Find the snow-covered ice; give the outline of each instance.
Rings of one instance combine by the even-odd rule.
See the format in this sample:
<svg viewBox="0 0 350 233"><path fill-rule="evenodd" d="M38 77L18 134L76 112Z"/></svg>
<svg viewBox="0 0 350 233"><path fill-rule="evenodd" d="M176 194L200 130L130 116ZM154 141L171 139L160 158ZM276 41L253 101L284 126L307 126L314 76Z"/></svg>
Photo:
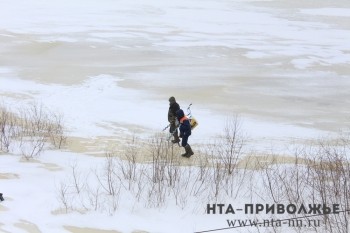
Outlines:
<svg viewBox="0 0 350 233"><path fill-rule="evenodd" d="M92 142L98 137L119 138L136 132L143 138L161 131L167 124L166 116L169 96L175 96L184 110L192 102L192 113L199 123L189 140L199 148L222 131L228 118L238 116L248 140L249 147L258 153L266 153L272 150L283 155L288 145L349 131L350 123L350 77L349 73L350 55L350 4L347 0L297 2L290 0L279 1L221 0L181 0L177 1L143 0L122 1L118 0L86 1L0 0L0 102L15 111L35 102L63 115L69 136ZM61 214L53 214L57 207L57 186L68 174L71 161L79 161L79 165L87 169L102 162L102 158L66 151L47 151L34 162L24 162L16 155L0 154L0 192L4 193L5 201L0 203L0 232L70 232L66 226L110 230L121 232L192 232L216 227L226 220L221 216L209 216L170 206L164 209L139 209L131 211L133 204L125 200L123 211L110 215L98 212ZM94 148L100 152L106 148Z"/></svg>

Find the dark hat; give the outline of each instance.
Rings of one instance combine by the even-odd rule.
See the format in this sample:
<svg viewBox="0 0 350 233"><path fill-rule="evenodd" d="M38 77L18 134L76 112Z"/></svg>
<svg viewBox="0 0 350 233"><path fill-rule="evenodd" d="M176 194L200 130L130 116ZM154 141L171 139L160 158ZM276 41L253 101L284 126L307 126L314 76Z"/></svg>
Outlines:
<svg viewBox="0 0 350 233"><path fill-rule="evenodd" d="M170 104L171 103L175 103L176 101L175 97L171 96L169 99Z"/></svg>
<svg viewBox="0 0 350 233"><path fill-rule="evenodd" d="M176 111L176 116L178 119L179 121L183 116L184 118L184 113L182 109L180 109Z"/></svg>

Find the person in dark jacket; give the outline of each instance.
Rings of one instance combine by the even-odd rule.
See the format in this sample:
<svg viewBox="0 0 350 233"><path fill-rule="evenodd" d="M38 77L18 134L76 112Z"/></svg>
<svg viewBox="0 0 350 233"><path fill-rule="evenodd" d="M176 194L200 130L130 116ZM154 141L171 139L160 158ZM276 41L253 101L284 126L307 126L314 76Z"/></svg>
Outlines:
<svg viewBox="0 0 350 233"><path fill-rule="evenodd" d="M169 131L172 135L173 134L174 139L171 141L174 143L179 143L180 141L178 134L177 126L176 121L176 113L180 108L179 104L176 101L175 96L174 98L173 96L169 98L169 102L168 119L169 124L170 122L170 127Z"/></svg>
<svg viewBox="0 0 350 233"><path fill-rule="evenodd" d="M176 116L180 124L179 131L180 129L180 138L182 138L181 145L182 146L185 148L185 153L181 155L188 158L194 154L192 150L190 145L188 143L188 139L191 134L191 127L189 119L186 117L182 109L180 109L176 112Z"/></svg>

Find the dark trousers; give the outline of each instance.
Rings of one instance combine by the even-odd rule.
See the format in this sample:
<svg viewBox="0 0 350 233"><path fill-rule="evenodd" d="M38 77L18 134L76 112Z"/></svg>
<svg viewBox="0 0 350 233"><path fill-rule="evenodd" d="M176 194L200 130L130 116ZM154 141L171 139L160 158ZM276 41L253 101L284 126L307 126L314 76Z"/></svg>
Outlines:
<svg viewBox="0 0 350 233"><path fill-rule="evenodd" d="M188 144L188 140L189 136L184 136L182 137L181 146L184 147Z"/></svg>

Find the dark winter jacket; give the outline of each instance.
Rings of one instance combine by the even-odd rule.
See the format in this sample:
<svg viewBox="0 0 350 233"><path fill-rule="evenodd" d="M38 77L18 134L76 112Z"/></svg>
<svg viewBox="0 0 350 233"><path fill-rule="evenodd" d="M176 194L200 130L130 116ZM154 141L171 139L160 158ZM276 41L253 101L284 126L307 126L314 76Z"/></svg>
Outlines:
<svg viewBox="0 0 350 233"><path fill-rule="evenodd" d="M179 126L180 132L180 137L189 137L191 134L191 127L189 119L186 117L182 109L180 109L176 112L176 116L178 120L180 123L180 128Z"/></svg>
<svg viewBox="0 0 350 233"><path fill-rule="evenodd" d="M176 117L176 113L180 108L179 104L176 102L172 102L174 103L170 103L168 114L168 122L171 123L175 123Z"/></svg>

